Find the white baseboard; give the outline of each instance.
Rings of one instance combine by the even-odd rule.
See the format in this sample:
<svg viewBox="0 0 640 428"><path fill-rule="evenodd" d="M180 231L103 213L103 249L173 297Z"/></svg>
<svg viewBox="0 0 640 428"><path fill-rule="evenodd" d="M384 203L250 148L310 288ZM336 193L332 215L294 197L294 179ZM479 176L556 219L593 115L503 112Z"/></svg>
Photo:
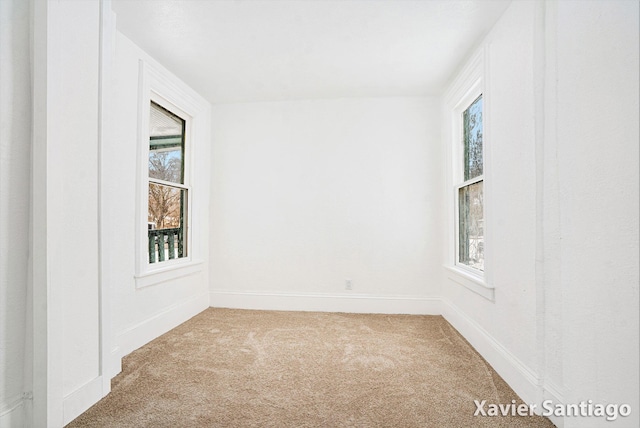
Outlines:
<svg viewBox="0 0 640 428"><path fill-rule="evenodd" d="M537 410L541 410L540 406L543 399L556 399L561 398L556 394L543 388L536 372L515 356L485 330L475 321L446 299L442 299L442 315L451 325L459 331L462 335L482 356L520 397L526 403L537 405ZM558 421L553 421L557 425Z"/></svg>
<svg viewBox="0 0 640 428"><path fill-rule="evenodd" d="M64 425L68 424L105 396L108 391L103 391L103 381L102 376L98 376L67 396L63 400L63 421Z"/></svg>
<svg viewBox="0 0 640 428"><path fill-rule="evenodd" d="M25 426L25 411L24 409L25 405L25 401L23 398L19 398L19 399L15 401L10 403L4 404L0 407L0 428L4 428L21 427Z"/></svg>
<svg viewBox="0 0 640 428"><path fill-rule="evenodd" d="M444 297L442 303L442 315L453 327L457 329L518 395L526 404L536 404L536 413L542 413L542 401L547 400L552 400L554 404L565 404L560 387L550 382L543 382L535 371L524 363L507 349L476 322ZM548 418L559 428L564 428L564 418L552 415Z"/></svg>
<svg viewBox="0 0 640 428"><path fill-rule="evenodd" d="M111 371L109 374L109 378L112 379L122 371L122 362L121 360L122 354L119 347L116 347L112 349L110 357L111 361L110 367Z"/></svg>
<svg viewBox="0 0 640 428"><path fill-rule="evenodd" d="M209 307L208 300L208 292L171 306L159 313L132 327L116 337L119 345L113 349L111 353L112 360L110 378L121 372L121 361L122 357L168 331ZM63 403L63 418L65 426L105 396L110 391L103 389L104 385L102 375L92 380L64 398ZM22 426L22 424L15 424L13 418L7 426ZM3 420L4 415L0 415L0 421ZM0 428L5 426L0 423Z"/></svg>
<svg viewBox="0 0 640 428"><path fill-rule="evenodd" d="M441 298L404 296L346 295L336 295L293 293L259 292L240 292L221 290L213 290L210 294L210 305L213 307L243 309L271 310L332 312L365 313L436 315L441 314Z"/></svg>
<svg viewBox="0 0 640 428"><path fill-rule="evenodd" d="M543 400L552 400L554 404L565 404L564 397L561 392L561 388L552 382L547 382L549 383L545 383L543 393ZM559 428L564 428L564 418L559 416L552 415L548 418Z"/></svg>
<svg viewBox="0 0 640 428"><path fill-rule="evenodd" d="M116 362L112 365L117 368L121 365L116 361L123 357L191 318L209 307L209 293L204 293L177 303L171 306L118 334L116 340L117 345L116 349L119 354L115 356Z"/></svg>

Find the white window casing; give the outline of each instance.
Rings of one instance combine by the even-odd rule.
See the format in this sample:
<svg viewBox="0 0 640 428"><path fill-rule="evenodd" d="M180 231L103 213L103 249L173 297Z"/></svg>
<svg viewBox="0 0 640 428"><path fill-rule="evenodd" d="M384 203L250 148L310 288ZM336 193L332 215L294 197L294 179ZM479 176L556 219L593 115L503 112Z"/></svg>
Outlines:
<svg viewBox="0 0 640 428"><path fill-rule="evenodd" d="M449 148L447 152L447 173L448 229L447 240L449 248L445 265L448 278L454 282L465 287L490 300L494 301L494 288L491 281L491 243L490 146L490 96L485 87L485 78L487 74L485 57L488 53L488 47L477 52L460 73L446 94L443 113L447 123L446 141ZM483 242L484 250L484 271L459 263L459 202L458 195L460 189L482 181L484 208ZM463 161L464 157L463 128L463 112L481 95L483 103L483 174L464 181Z"/></svg>
<svg viewBox="0 0 640 428"><path fill-rule="evenodd" d="M203 229L207 220L201 215L201 204L208 199L208 186L203 161L209 134L210 110L208 103L169 73L156 66L140 59L139 66L138 124L138 147L136 193L136 246L135 281L138 288L161 283L192 274L202 270L203 258ZM186 256L154 263L149 263L148 242L148 191L150 183L167 184L175 188L187 190L187 213L185 237L186 243ZM184 179L182 184L163 182L163 180L149 178L149 122L151 102L158 104L186 121L184 140Z"/></svg>

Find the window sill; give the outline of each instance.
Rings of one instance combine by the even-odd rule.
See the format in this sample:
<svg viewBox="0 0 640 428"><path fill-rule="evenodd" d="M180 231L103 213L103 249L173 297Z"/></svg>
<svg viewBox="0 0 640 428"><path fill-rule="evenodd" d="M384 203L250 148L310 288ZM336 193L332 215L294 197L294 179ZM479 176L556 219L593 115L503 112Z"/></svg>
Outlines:
<svg viewBox="0 0 640 428"><path fill-rule="evenodd" d="M136 288L143 288L149 286L154 285L194 274L202 271L203 260L192 260L177 264L173 264L135 275Z"/></svg>
<svg viewBox="0 0 640 428"><path fill-rule="evenodd" d="M455 266L444 265L448 272L448 278L452 281L467 288L468 289L491 301L495 301L495 288L488 285L482 277L472 274L474 273L467 272Z"/></svg>

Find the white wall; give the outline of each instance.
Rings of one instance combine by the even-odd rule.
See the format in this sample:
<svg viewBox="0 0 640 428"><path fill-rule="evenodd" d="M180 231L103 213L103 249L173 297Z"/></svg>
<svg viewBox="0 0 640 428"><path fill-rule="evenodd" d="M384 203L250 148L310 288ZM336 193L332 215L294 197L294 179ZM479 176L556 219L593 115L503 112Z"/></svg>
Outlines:
<svg viewBox="0 0 640 428"><path fill-rule="evenodd" d="M99 86L100 2L49 2L34 2L33 61L33 149L31 161L32 184L31 195L32 243L30 247L33 288L33 321L27 333L33 340L33 385L28 385L27 392L33 392L33 415L28 413L29 423L35 426L63 426L104 395L100 361L99 320L100 315L98 253L98 163L99 133L98 96Z"/></svg>
<svg viewBox="0 0 640 428"><path fill-rule="evenodd" d="M20 426L23 421L23 403L25 360L25 337L26 329L29 235L29 195L30 181L31 111L29 25L30 13L29 2L18 0L0 1L0 298L0 426Z"/></svg>
<svg viewBox="0 0 640 428"><path fill-rule="evenodd" d="M120 358L208 307L208 241L204 240L201 255L203 262L196 273L169 281L145 287L137 287L135 280L136 187L138 140L139 61L143 60L158 70L165 70L125 36L118 32L115 41L114 76L110 113L113 131L104 152L104 214L106 235L104 245L105 275L112 292L112 324L114 348L113 353L117 370ZM201 227L193 232L208 236L209 179L207 162L209 158L209 139L205 136L205 141L197 147L199 151L196 161L198 173L191 195L194 199L194 224L198 220ZM173 84L191 91L177 78L172 76Z"/></svg>
<svg viewBox="0 0 640 428"><path fill-rule="evenodd" d="M485 356L497 346L504 353L519 360L517 364L535 368L537 363L536 312L536 180L534 70L535 2L514 2L497 23L481 47L479 57L485 64L481 67L484 74L485 185L486 239L486 274L489 285L495 287L495 301L490 300L461 285L459 276L447 270L442 295L446 302L444 314ZM443 141L446 153L451 151L451 121L444 121ZM447 260L451 264L455 250L452 231L445 247ZM490 359L491 363L511 382L505 370L512 369L508 363L503 367ZM443 116L448 119L451 114L449 100L444 105ZM453 222L454 215L451 202L448 206L448 218ZM479 334L486 339L484 344L473 336ZM451 160L450 155L443 158L446 166ZM452 186L445 190L452 193Z"/></svg>
<svg viewBox="0 0 640 428"><path fill-rule="evenodd" d="M257 103L214 106L213 120L211 250L212 305L287 309L398 312L434 310L427 298L437 296L439 291L439 191L440 187L439 118L437 98L371 98ZM352 280L353 291L344 290L346 279Z"/></svg>
<svg viewBox="0 0 640 428"><path fill-rule="evenodd" d="M632 416L616 420L617 426L638 427L640 407L638 395L638 285L638 180L638 2L563 1L559 2L513 2L480 48L486 52L486 130L489 165L486 178L490 187L486 197L489 228L487 242L491 256L487 269L491 285L496 286L494 303L447 279L442 290L445 317L455 325L527 402L551 399L556 403L576 404L590 399L595 403L631 404ZM604 418L553 418L562 427L604 426Z"/></svg>
<svg viewBox="0 0 640 428"><path fill-rule="evenodd" d="M630 403L633 409L633 416L618 421L620 426L640 426L639 369L639 218L639 131L638 127L639 59L639 10L637 1L598 2L559 1L555 13L556 25L550 29L556 36L555 76L557 80L556 95L556 148L558 171L558 206L561 244L557 255L561 262L560 284L548 283L547 287L560 286L562 290L563 317L562 322L564 395L567 402L591 399L597 402ZM567 420L566 426L594 427L603 425L596 420Z"/></svg>
<svg viewBox="0 0 640 428"><path fill-rule="evenodd" d="M66 396L81 387L96 376L99 362L98 287L97 172L98 158L98 89L99 9L96 3L82 6L63 2L50 9L50 66L48 102L51 107L48 111L48 177L49 273L53 307L49 310L60 309L61 325L64 331L57 337L64 361L63 378L63 391ZM52 108L62 104L65 108Z"/></svg>
<svg viewBox="0 0 640 428"><path fill-rule="evenodd" d="M182 322L208 306L208 251L203 251L201 266L196 274L142 289L136 288L134 280L135 205L138 99L138 59L154 62L130 42L118 35L114 52L105 52L106 61L114 61L101 69L107 74L101 81L100 46L112 46L101 39L101 8L109 16L108 2L33 2L33 32L29 31L29 11L22 2L2 2L2 222L2 324L0 420L1 426L64 426L108 393L110 379L118 369L120 357ZM198 215L208 218L209 179L205 170L200 181L205 184L192 190L199 198ZM110 362L100 346L114 342ZM21 45L33 38L33 58L23 55L30 47ZM104 38L117 37L114 29L107 22ZM206 163L210 155L206 145L198 164ZM201 221L201 233L208 236L208 223ZM33 154L29 155L32 122L33 126ZM101 331L113 336L101 343ZM28 283L33 282L33 295L29 295ZM110 93L101 101L100 90ZM33 310L25 303L33 297ZM33 111L31 107L29 88L33 94ZM105 117L104 133L99 125ZM103 305L108 297L112 308ZM105 318L113 322L99 325ZM101 104L110 111L99 111ZM206 111L207 130L210 113ZM105 317L104 309L113 311ZM102 230L102 253L99 239Z"/></svg>
<svg viewBox="0 0 640 428"><path fill-rule="evenodd" d="M3 294L8 280L6 321L12 323L1 343L12 348L12 352L2 352L2 423L8 425L63 426L107 394L111 377L118 370L120 357L183 321L208 306L207 252L201 255L204 260L196 275L137 290L133 279L138 100L138 59L147 57L128 41L120 39L111 53L109 38L116 38L107 1L33 2L33 31L30 36L28 10L9 10L15 3L3 3L3 28L15 29L22 41L33 38L33 83L29 79L29 58L21 57L12 47L30 52L15 39L3 37L2 116ZM204 209L196 208L200 216L208 217L208 174L202 174L202 187L193 189ZM33 319L25 323L27 291L25 283L33 280ZM26 420L19 419L20 401L23 391L34 398L24 402ZM30 121L33 117L33 154L29 159ZM10 246L4 246L4 230L11 227ZM112 356L102 350L102 344L115 343ZM29 86L33 92L33 113L29 112ZM31 213L32 243L28 241L29 209ZM12 24L4 27L5 7ZM100 64L101 46L105 46L105 63ZM208 223L203 221L202 234L208 235ZM28 250L31 254L30 269L25 264ZM15 98L10 91L5 98L5 88L15 88ZM111 336L101 343L101 331ZM22 366L25 344L27 367ZM101 11L107 24L101 29ZM5 110L5 99L14 107ZM31 205L28 190L31 172ZM201 156L208 160L208 149ZM113 322L99 325L106 319Z"/></svg>

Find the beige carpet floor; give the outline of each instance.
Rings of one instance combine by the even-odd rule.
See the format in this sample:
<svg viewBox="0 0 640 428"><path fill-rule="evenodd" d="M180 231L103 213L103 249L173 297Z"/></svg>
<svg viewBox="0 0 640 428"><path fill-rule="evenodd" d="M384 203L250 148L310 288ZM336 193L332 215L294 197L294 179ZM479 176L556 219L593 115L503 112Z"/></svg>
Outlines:
<svg viewBox="0 0 640 428"><path fill-rule="evenodd" d="M71 423L68 427L553 427L552 423L544 417L474 417L475 399L497 404L507 404L520 399L450 324L438 316L378 315L209 309L123 358L123 372L114 379L111 393Z"/></svg>

